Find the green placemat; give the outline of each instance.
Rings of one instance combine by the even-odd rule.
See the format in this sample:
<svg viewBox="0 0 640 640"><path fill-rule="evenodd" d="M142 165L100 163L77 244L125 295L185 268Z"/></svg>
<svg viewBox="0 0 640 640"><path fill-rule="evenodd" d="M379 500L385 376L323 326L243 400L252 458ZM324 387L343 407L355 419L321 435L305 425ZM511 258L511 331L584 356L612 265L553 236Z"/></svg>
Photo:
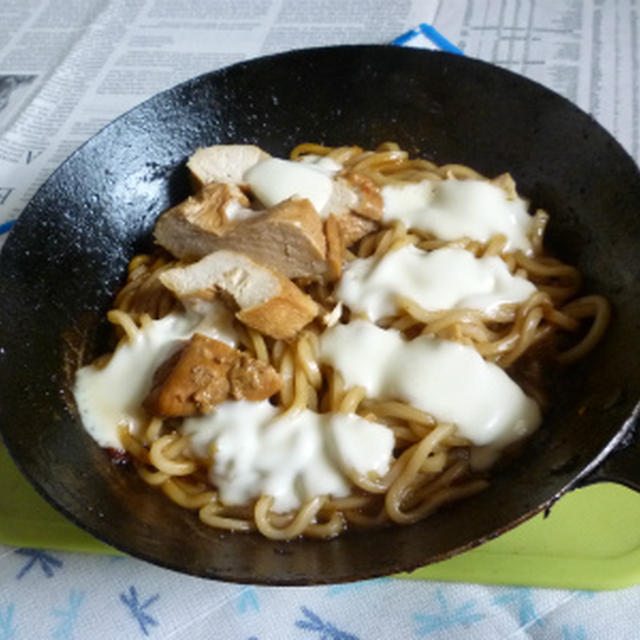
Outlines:
<svg viewBox="0 0 640 640"><path fill-rule="evenodd" d="M70 522L49 505L31 486L18 470L0 441L0 527L0 542L18 547L41 548L97 553L119 554L119 552L105 544L100 542Z"/></svg>
<svg viewBox="0 0 640 640"><path fill-rule="evenodd" d="M424 579L578 589L617 589L640 583L640 494L620 485L604 483L570 492L555 504L547 518L540 514L512 531L478 548L441 563L420 569L402 577Z"/></svg>
<svg viewBox="0 0 640 640"><path fill-rule="evenodd" d="M640 583L640 495L619 485L601 484L571 492L555 504L547 518L539 515L516 529L478 548L443 562L399 576L403 578L583 589L614 589ZM112 548L98 541L65 519L42 499L20 474L4 448L0 446L0 542L19 547L43 548L94 553L119 553Z"/></svg>

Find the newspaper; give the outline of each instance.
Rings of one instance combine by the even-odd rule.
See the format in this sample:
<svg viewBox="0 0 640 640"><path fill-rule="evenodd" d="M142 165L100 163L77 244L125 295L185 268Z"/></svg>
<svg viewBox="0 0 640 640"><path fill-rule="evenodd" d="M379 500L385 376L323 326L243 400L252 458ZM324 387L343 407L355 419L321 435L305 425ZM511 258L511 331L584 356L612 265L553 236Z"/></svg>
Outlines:
<svg viewBox="0 0 640 640"><path fill-rule="evenodd" d="M504 67L549 87L578 105L614 135L636 162L640 164L640 0L541 0L493 2L489 0L470 0L461 11L461 2L447 2L439 0L434 20L436 28L453 40L466 54Z"/></svg>
<svg viewBox="0 0 640 640"><path fill-rule="evenodd" d="M77 147L115 117L155 93L201 73L256 56L309 46L368 43L388 43L422 22L434 28L467 55L484 59L539 81L573 101L596 118L640 161L640 0L452 0L349 0L44 0L4 0L0 6L0 230L16 218L43 181Z"/></svg>

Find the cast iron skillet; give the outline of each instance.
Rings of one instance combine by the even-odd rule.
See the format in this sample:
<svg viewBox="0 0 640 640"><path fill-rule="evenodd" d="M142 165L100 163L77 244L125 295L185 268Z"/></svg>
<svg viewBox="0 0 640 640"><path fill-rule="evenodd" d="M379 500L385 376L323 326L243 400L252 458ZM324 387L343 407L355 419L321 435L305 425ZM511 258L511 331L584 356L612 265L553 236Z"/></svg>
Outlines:
<svg viewBox="0 0 640 640"><path fill-rule="evenodd" d="M67 517L100 539L134 556L186 573L223 580L275 584L333 583L389 574L434 562L484 542L549 506L563 492L581 482L608 477L639 487L640 471L632 432L640 379L636 350L639 343L640 243L640 176L634 163L600 126L564 99L523 78L481 62L448 54L372 46L355 46L300 51L251 61L194 79L153 98L112 123L65 162L41 188L15 226L0 257L0 426L8 451L39 492ZM542 426L519 459L496 472L490 490L416 525L346 535L333 541L274 542L256 536L220 533L201 525L194 514L179 508L119 466L85 434L76 414L70 392L74 370L105 348L105 312L123 277L129 258L149 246L149 235L158 213L187 195L185 160L196 147L217 143L253 143L282 156L301 140L370 147L388 139L439 163L461 162L492 176L510 170L523 194L552 213L548 242L557 253L583 270L586 290L607 294L616 312L605 341L590 358L553 382L553 403ZM608 463L603 461L616 446L618 450Z"/></svg>

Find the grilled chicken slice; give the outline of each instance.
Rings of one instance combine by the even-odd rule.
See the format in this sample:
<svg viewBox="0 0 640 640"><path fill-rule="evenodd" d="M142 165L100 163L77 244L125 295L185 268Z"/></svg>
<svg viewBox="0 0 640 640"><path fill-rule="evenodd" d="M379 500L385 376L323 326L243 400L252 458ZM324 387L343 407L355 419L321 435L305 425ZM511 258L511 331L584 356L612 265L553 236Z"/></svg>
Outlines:
<svg viewBox="0 0 640 640"><path fill-rule="evenodd" d="M337 223L344 247L349 247L365 236L378 230L379 226L377 222L354 213L348 213L341 216L336 216Z"/></svg>
<svg viewBox="0 0 640 640"><path fill-rule="evenodd" d="M156 242L178 258L185 260L195 260L214 250L210 246L210 239L220 237L231 226L231 220L240 209L245 210L249 207L249 200L235 184L211 183L179 204L165 211L157 220L154 232Z"/></svg>
<svg viewBox="0 0 640 640"><path fill-rule="evenodd" d="M228 249L242 252L260 262L290 278L303 277L316 277L324 275L327 269L326 258L326 243L321 219L308 199L290 198L255 217L239 223L222 236L212 242L216 249Z"/></svg>
<svg viewBox="0 0 640 640"><path fill-rule="evenodd" d="M199 148L191 155L187 163L193 185L197 190L205 185L213 182L243 184L243 177L246 172L261 160L268 158L270 155L255 145L214 145L209 147Z"/></svg>
<svg viewBox="0 0 640 640"><path fill-rule="evenodd" d="M156 241L178 258L189 261L200 259L206 255L220 249L240 251L288 277L318 277L324 275L327 270L325 240L320 217L308 200L291 198L267 210L238 221L232 220L219 225L218 220L227 216L213 205L196 214L192 213L193 205L175 207L162 215L156 224L155 235ZM231 191L231 185L208 185L205 190L212 189L217 198L217 187ZM229 202L222 200L224 207L229 207Z"/></svg>
<svg viewBox="0 0 640 640"><path fill-rule="evenodd" d="M214 251L224 249L240 251L290 278L311 278L336 277L336 242L332 243L331 269L327 261L326 241L323 231L323 221L332 216L336 219L332 227L341 235L341 247L347 248L366 235L378 229L383 203L379 188L367 176L350 172L331 178L315 170L300 166L303 173L320 177L327 182L330 192L329 198L319 213L307 197L295 195L263 211L251 210L249 201L238 185L244 182L248 170L268 164L260 162L266 158L288 167L297 167L298 163L275 160L257 147L249 145L219 145L196 151L187 164L202 187L198 193L160 216L154 232L156 241L175 256L186 261L197 260Z"/></svg>
<svg viewBox="0 0 640 640"><path fill-rule="evenodd" d="M334 182L333 189L330 199L323 209L324 218L330 215L335 216L344 247L349 247L366 235L377 230L379 226L378 222L382 219L383 200L379 188L368 178L360 174L350 173L345 176L336 178Z"/></svg>
<svg viewBox="0 0 640 640"><path fill-rule="evenodd" d="M265 400L279 391L283 385L279 374L270 366L215 339L196 333L181 349L166 360L155 372L152 388L144 402L145 409L152 415L162 417L184 417L211 411L216 405L228 399L256 401Z"/></svg>
<svg viewBox="0 0 640 640"><path fill-rule="evenodd" d="M318 305L285 276L265 265L253 260L245 254L229 250L221 250L210 254L193 264L168 270L159 275L160 281L180 299L195 297L209 298L213 292L221 291L233 298L239 309L236 313L236 318L246 325L276 339L290 339L318 314Z"/></svg>

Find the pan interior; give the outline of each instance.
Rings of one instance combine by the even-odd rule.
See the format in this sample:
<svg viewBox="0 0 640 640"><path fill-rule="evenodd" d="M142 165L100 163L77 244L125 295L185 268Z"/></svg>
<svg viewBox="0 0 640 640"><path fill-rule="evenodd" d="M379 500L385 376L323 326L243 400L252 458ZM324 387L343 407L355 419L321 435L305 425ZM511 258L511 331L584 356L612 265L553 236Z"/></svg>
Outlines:
<svg viewBox="0 0 640 640"><path fill-rule="evenodd" d="M575 480L617 436L636 400L640 371L630 356L640 334L638 307L640 275L638 263L640 176L633 162L603 129L565 100L534 83L481 62L445 54L386 47L343 47L295 52L252 61L197 78L151 99L111 124L64 163L36 195L13 230L0 257L0 428L10 454L39 491L73 521L109 544L151 562L196 575L232 581L283 584L331 583L384 575L425 565L488 539L543 507ZM104 350L106 329L104 314L133 254L150 246L149 233L158 214L187 195L185 160L196 147L219 143L253 143L280 157L301 141L371 148L387 140L436 163L460 162L491 176L510 171L523 195L552 214L548 242L555 252L584 271L586 290L606 294L614 305L615 319L603 343L590 358L554 381L555 399L542 427L518 458L497 471L489 491L412 526L348 534L330 542L307 540L286 543L213 531L142 483L130 470L115 466L81 428L70 393L74 370Z"/></svg>

